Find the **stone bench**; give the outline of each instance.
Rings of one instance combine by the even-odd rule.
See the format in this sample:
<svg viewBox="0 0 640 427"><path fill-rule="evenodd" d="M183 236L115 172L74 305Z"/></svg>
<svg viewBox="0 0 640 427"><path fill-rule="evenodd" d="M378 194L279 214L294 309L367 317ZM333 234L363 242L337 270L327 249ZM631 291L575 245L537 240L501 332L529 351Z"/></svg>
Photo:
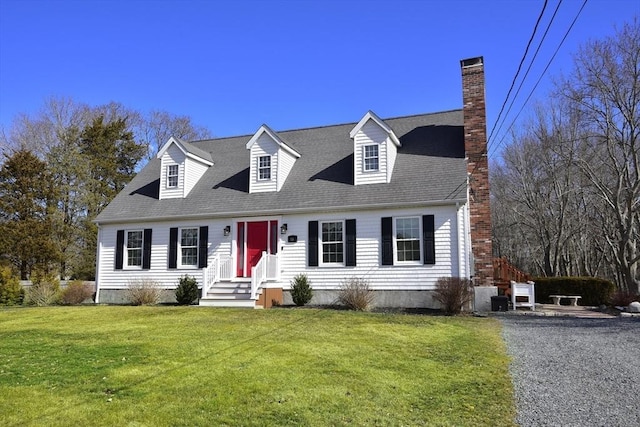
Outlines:
<svg viewBox="0 0 640 427"><path fill-rule="evenodd" d="M553 304L556 305L560 305L560 300L564 298L565 299L569 299L571 300L570 305L575 306L577 306L578 299L580 299L583 297L579 296L558 295L549 295L549 297L553 299Z"/></svg>

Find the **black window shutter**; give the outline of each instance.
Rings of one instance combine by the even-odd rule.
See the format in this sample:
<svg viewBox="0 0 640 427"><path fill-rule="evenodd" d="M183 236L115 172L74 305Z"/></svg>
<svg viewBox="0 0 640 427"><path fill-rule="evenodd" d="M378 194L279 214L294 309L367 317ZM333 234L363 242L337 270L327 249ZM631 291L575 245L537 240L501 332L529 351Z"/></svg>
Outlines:
<svg viewBox="0 0 640 427"><path fill-rule="evenodd" d="M356 266L356 219L350 219L345 221L346 235L346 255L345 259L346 263L346 266Z"/></svg>
<svg viewBox="0 0 640 427"><path fill-rule="evenodd" d="M435 236L434 215L425 215L422 217L423 225L423 244L424 248L423 250L424 264L435 264Z"/></svg>
<svg viewBox="0 0 640 427"><path fill-rule="evenodd" d="M309 221L308 226L308 265L312 267L318 266L318 221Z"/></svg>
<svg viewBox="0 0 640 427"><path fill-rule="evenodd" d="M151 261L151 257L152 235L152 229L144 229L143 234L143 246L142 269L150 269Z"/></svg>
<svg viewBox="0 0 640 427"><path fill-rule="evenodd" d="M199 249L198 253L199 255L198 267L201 268L207 267L207 263L208 235L208 226L202 226L199 230Z"/></svg>
<svg viewBox="0 0 640 427"><path fill-rule="evenodd" d="M177 260L178 238L178 228L170 228L169 256L169 260L168 261L169 265L169 269L177 269Z"/></svg>
<svg viewBox="0 0 640 427"><path fill-rule="evenodd" d="M115 257L115 270L119 270L123 269L123 261L124 239L124 230L117 230L116 240Z"/></svg>
<svg viewBox="0 0 640 427"><path fill-rule="evenodd" d="M382 265L393 265L393 217L383 217L381 223L382 245Z"/></svg>

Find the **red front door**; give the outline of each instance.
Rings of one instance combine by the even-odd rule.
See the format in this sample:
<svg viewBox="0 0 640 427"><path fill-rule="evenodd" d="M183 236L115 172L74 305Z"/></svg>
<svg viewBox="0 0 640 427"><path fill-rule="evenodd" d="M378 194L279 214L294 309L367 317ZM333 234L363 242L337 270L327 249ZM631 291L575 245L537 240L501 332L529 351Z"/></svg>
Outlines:
<svg viewBox="0 0 640 427"><path fill-rule="evenodd" d="M257 264L261 257L263 251L268 252L269 221L262 221L258 222L247 222L246 245L246 276L251 277L251 268Z"/></svg>

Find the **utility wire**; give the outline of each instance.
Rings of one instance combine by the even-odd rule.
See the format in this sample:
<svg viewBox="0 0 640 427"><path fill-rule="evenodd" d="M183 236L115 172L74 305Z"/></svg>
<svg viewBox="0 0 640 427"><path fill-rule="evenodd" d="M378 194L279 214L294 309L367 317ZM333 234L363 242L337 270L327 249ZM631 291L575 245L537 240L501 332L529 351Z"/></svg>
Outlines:
<svg viewBox="0 0 640 427"><path fill-rule="evenodd" d="M545 68L536 82L525 101L502 138L494 148L493 153L497 150L504 141L509 132L522 112L524 108L530 99L537 87L548 70L552 62L556 56L562 46L587 3L588 0L584 0L582 5L555 51L554 53L548 62Z"/></svg>
<svg viewBox="0 0 640 427"><path fill-rule="evenodd" d="M545 0L543 7L539 15L537 20L532 34L526 47L515 75L513 79L509 90L500 110L500 111L487 140L490 141L494 131L503 112L512 91L515 85L516 81L526 57L530 46L532 43L534 38L537 31L538 26L542 18L548 2L548 0Z"/></svg>
<svg viewBox="0 0 640 427"><path fill-rule="evenodd" d="M499 134L521 90L537 57L549 31L553 23L562 2L562 0L559 1L548 24L535 52L523 77L514 96L513 97L509 106L496 132L496 139ZM491 149L491 144L492 142L489 137L487 146L489 152Z"/></svg>

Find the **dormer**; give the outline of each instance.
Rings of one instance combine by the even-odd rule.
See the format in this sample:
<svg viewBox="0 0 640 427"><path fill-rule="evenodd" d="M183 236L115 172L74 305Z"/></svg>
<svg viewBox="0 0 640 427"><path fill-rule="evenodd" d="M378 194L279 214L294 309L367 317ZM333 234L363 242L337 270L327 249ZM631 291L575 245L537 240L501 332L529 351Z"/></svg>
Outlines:
<svg viewBox="0 0 640 427"><path fill-rule="evenodd" d="M354 143L354 185L385 183L390 183L397 154L397 149L402 145L392 129L372 111L368 111L365 115L351 131L350 136Z"/></svg>
<svg viewBox="0 0 640 427"><path fill-rule="evenodd" d="M262 125L259 129L246 144L246 149L250 150L250 159L249 192L252 193L280 191L296 160L301 155L286 144L278 134L265 125Z"/></svg>
<svg viewBox="0 0 640 427"><path fill-rule="evenodd" d="M186 197L198 181L213 163L211 155L189 143L182 141L177 138L171 137L160 150L157 156L161 161L160 184L159 199L181 198Z"/></svg>

